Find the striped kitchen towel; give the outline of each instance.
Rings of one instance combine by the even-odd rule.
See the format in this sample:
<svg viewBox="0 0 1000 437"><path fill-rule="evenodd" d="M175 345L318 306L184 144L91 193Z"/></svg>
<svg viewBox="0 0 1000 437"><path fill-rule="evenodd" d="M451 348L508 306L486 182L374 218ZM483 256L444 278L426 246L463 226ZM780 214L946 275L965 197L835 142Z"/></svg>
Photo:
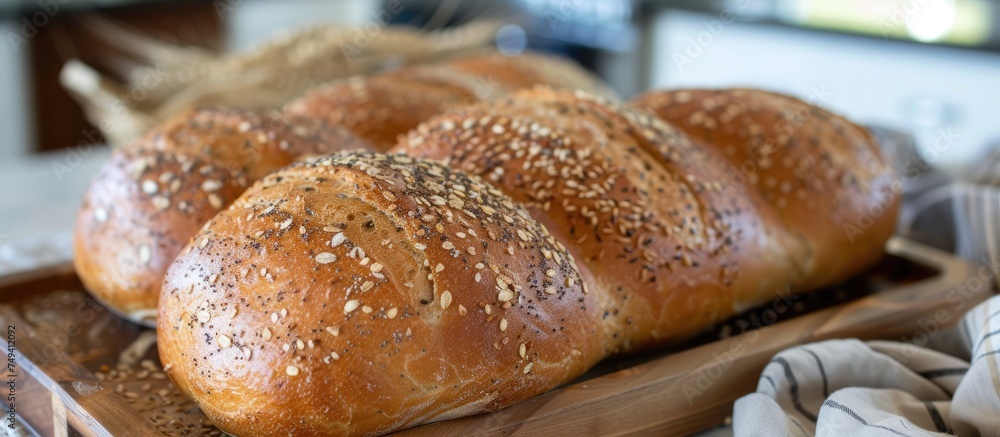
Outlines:
<svg viewBox="0 0 1000 437"><path fill-rule="evenodd" d="M995 262L1000 260L1000 147L995 147L972 168L964 182L952 184L951 188L952 206L956 232L955 252L964 258L979 262Z"/></svg>
<svg viewBox="0 0 1000 437"><path fill-rule="evenodd" d="M925 436L948 435L971 436L1000 436L1000 296L995 296L973 308L953 330L914 336L914 338L938 338L939 344L958 343L959 347L944 348L948 353L935 349L934 340L919 346L915 344L883 341L831 340L793 348L779 353L765 368L758 383L757 391L738 400L734 406L733 429L735 436Z"/></svg>

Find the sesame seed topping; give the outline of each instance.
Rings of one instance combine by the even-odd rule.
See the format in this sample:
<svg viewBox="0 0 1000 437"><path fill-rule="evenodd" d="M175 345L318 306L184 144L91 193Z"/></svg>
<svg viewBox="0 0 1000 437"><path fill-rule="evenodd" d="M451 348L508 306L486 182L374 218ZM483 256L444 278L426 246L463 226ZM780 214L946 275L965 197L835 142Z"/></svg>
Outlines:
<svg viewBox="0 0 1000 437"><path fill-rule="evenodd" d="M533 362L529 362L524 368L523 372L524 374L528 374L530 371L533 365Z"/></svg>
<svg viewBox="0 0 1000 437"><path fill-rule="evenodd" d="M339 360L340 358L339 354L336 352L332 352L330 355L331 359L334 360Z"/></svg>
<svg viewBox="0 0 1000 437"><path fill-rule="evenodd" d="M272 337L272 333L269 329L265 327L262 331L261 334L263 338L265 341L269 341Z"/></svg>
<svg viewBox="0 0 1000 437"><path fill-rule="evenodd" d="M499 325L499 328L501 332L505 332L508 326L508 322L506 318L501 318Z"/></svg>
<svg viewBox="0 0 1000 437"><path fill-rule="evenodd" d="M157 183L153 180L147 179L142 182L141 187L143 192L150 195L154 194L158 191L158 187Z"/></svg>
<svg viewBox="0 0 1000 437"><path fill-rule="evenodd" d="M205 323L211 320L211 314L206 311L202 310L197 313L197 318L199 322L204 323Z"/></svg>
<svg viewBox="0 0 1000 437"><path fill-rule="evenodd" d="M332 247L336 247L345 242L346 238L343 233L338 233L333 235L330 242L330 246Z"/></svg>
<svg viewBox="0 0 1000 437"><path fill-rule="evenodd" d="M280 313L281 317L285 317L289 314L288 313L287 309L284 309L284 308L280 310Z"/></svg>
<svg viewBox="0 0 1000 437"><path fill-rule="evenodd" d="M550 278L554 278L556 275L556 271L553 269L547 269L545 273L546 276Z"/></svg>
<svg viewBox="0 0 1000 437"><path fill-rule="evenodd" d="M167 209L170 205L170 200L166 197L157 195L152 197L152 202L155 208L160 211Z"/></svg>
<svg viewBox="0 0 1000 437"><path fill-rule="evenodd" d="M459 314L464 316L465 315L467 314L467 310L464 306L460 304L458 307L459 310Z"/></svg>
<svg viewBox="0 0 1000 437"><path fill-rule="evenodd" d="M435 272L439 272L443 271L445 267L440 263L439 262L435 268Z"/></svg>
<svg viewBox="0 0 1000 437"><path fill-rule="evenodd" d="M209 239L206 237L200 241L198 246L199 248L203 248L206 247L209 242Z"/></svg>
<svg viewBox="0 0 1000 437"><path fill-rule="evenodd" d="M336 261L337 257L335 254L327 252L322 252L315 257L316 262L323 264L328 264Z"/></svg>
<svg viewBox="0 0 1000 437"><path fill-rule="evenodd" d="M222 207L222 201L220 197L214 194L210 194L209 196L208 194L208 199L211 206L215 209L221 209Z"/></svg>
<svg viewBox="0 0 1000 437"><path fill-rule="evenodd" d="M362 284L361 289L362 292L366 292L373 288L375 284L371 281L367 281Z"/></svg>
<svg viewBox="0 0 1000 437"><path fill-rule="evenodd" d="M297 339L295 344L298 350L302 350L305 348L305 344L302 339Z"/></svg>
<svg viewBox="0 0 1000 437"><path fill-rule="evenodd" d="M144 244L139 247L138 252L139 260L142 265L146 265L150 262L151 258L151 248L147 245Z"/></svg>
<svg viewBox="0 0 1000 437"><path fill-rule="evenodd" d="M297 376L299 373L299 368L293 365L289 365L286 369L286 373L290 376Z"/></svg>
<svg viewBox="0 0 1000 437"><path fill-rule="evenodd" d="M514 292L510 290L506 289L499 292L498 296L498 300L501 302L506 302L511 301L514 297Z"/></svg>
<svg viewBox="0 0 1000 437"><path fill-rule="evenodd" d="M345 303L344 311L345 313L349 313L355 310L360 306L360 302L356 300L350 300Z"/></svg>
<svg viewBox="0 0 1000 437"><path fill-rule="evenodd" d="M547 294L551 295L555 295L557 292L556 288L551 286L548 286L544 288L544 292Z"/></svg>
<svg viewBox="0 0 1000 437"><path fill-rule="evenodd" d="M206 192L211 192L218 191L222 186L222 182L215 180L206 180L201 184L201 189Z"/></svg>
<svg viewBox="0 0 1000 437"><path fill-rule="evenodd" d="M374 273L378 273L383 269L383 265L379 263L376 262L371 265L370 270Z"/></svg>
<svg viewBox="0 0 1000 437"><path fill-rule="evenodd" d="M273 323L277 323L278 321L278 317L279 317L277 313L272 313L271 316L271 320Z"/></svg>
<svg viewBox="0 0 1000 437"><path fill-rule="evenodd" d="M389 309L386 313L386 317L390 319L394 319L397 315L399 310L395 307Z"/></svg>
<svg viewBox="0 0 1000 437"><path fill-rule="evenodd" d="M525 343L521 343L519 347L519 354L522 359L525 359L526 357L527 348Z"/></svg>
<svg viewBox="0 0 1000 437"><path fill-rule="evenodd" d="M452 301L452 295L449 290L448 292L447 290L442 293L440 301L440 305L442 309L447 309L450 305Z"/></svg>
<svg viewBox="0 0 1000 437"><path fill-rule="evenodd" d="M229 348L232 344L231 340L228 336L224 335L220 335L217 340L219 346L223 349Z"/></svg>
<svg viewBox="0 0 1000 437"><path fill-rule="evenodd" d="M339 336L340 327L339 326L335 327L331 326L329 326L325 328L327 332L334 336Z"/></svg>
<svg viewBox="0 0 1000 437"><path fill-rule="evenodd" d="M370 314L373 310L374 309L369 306L366 305L362 307L362 312L367 313L365 314Z"/></svg>
<svg viewBox="0 0 1000 437"><path fill-rule="evenodd" d="M292 218L288 218L288 219L281 223L280 225L280 229L284 230L289 228L291 225L293 221L293 219Z"/></svg>

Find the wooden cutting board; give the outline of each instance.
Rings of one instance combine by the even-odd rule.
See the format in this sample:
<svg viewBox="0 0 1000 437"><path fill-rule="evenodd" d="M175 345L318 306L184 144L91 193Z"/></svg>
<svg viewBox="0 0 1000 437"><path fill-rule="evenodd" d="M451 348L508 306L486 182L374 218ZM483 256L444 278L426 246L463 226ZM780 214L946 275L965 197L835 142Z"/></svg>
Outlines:
<svg viewBox="0 0 1000 437"><path fill-rule="evenodd" d="M694 340L670 349L609 360L571 384L501 411L426 425L399 433L406 436L526 435L614 435L633 434L682 435L717 427L731 414L734 400L755 390L760 371L777 352L796 345L832 338L906 339L922 331L920 321L932 319L938 310L947 312L949 320L957 321L962 313L992 294L993 286L974 292L962 286L979 272L976 267L937 250L895 237L887 244L887 259L869 272L828 291L801 297L787 296L730 321ZM70 266L63 266L0 279L0 323L17 326L16 360L18 375L17 411L21 420L42 435L72 435L74 431L87 436L180 434L169 423L184 423L188 432L217 432L190 401L178 400L176 393L164 394L164 405L141 404L145 398L157 403L155 392L165 393L155 352L148 344L152 332L124 322L86 297ZM112 370L127 350L141 355L127 357L134 363L144 358L150 380L133 380L141 371L118 383ZM64 314L46 314L55 305L45 303L39 311L39 298L64 302Z"/></svg>

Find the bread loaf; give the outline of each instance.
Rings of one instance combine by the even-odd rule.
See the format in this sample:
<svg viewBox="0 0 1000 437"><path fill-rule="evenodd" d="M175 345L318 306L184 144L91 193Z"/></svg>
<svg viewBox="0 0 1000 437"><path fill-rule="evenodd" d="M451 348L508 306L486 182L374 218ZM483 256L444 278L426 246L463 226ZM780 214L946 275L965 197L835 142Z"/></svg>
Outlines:
<svg viewBox="0 0 1000 437"><path fill-rule="evenodd" d="M789 216L752 183L737 182L725 153L702 145L646 110L622 107L590 95L536 88L496 101L453 109L426 122L403 138L397 150L411 155L345 154L285 168L257 183L201 230L169 269L160 302L159 351L168 375L224 430L235 435L376 435L428 422L498 409L571 381L596 362L611 355L653 347L688 336L741 310L791 292L807 292L827 274L814 265L830 251L855 249L818 246L826 241L785 223ZM846 124L812 138L841 173L881 156L829 145L854 131ZM867 260L880 256L883 222L864 233ZM859 185L857 191L826 188L843 196L867 196L879 185ZM841 231L838 225L817 220L818 234ZM812 214L835 214L834 203L822 202ZM786 208L812 208L804 203L787 203Z"/></svg>
<svg viewBox="0 0 1000 437"><path fill-rule="evenodd" d="M327 126L316 120L284 116L279 113L198 107L177 115L122 152L115 153L111 161L104 165L87 192L76 222L74 237L74 266L85 287L99 300L126 318L147 325L154 325L160 287L167 268L184 245L205 222L231 203L254 181L301 156L366 147L364 143L343 130Z"/></svg>
<svg viewBox="0 0 1000 437"><path fill-rule="evenodd" d="M218 427L234 435L375 435L423 423L501 408L538 394L578 376L604 356L606 338L600 320L598 296L588 290L574 262L561 244L519 206L493 187L439 163L396 155L346 154L290 166L260 181L204 227L169 269L160 302L158 345L164 369L180 389L192 396Z"/></svg>
<svg viewBox="0 0 1000 437"><path fill-rule="evenodd" d="M694 145L682 133L645 112L619 107L592 96L535 88L492 103L446 113L427 122L411 132L396 151L443 160L451 166L480 175L526 206L535 218L547 224L554 235L568 247L601 294L604 324L617 342L612 352L628 352L687 337L743 309L764 302L802 281L802 260L810 249L787 233L774 213L753 190L742 184L729 184L728 167L714 152Z"/></svg>
<svg viewBox="0 0 1000 437"><path fill-rule="evenodd" d="M286 105L286 113L321 118L330 123L345 127L358 136L371 142L377 150L384 151L395 145L399 136L431 117L453 107L473 104L501 96L515 90L536 85L549 85L557 88L582 89L612 97L613 92L594 77L569 61L557 57L528 53L517 56L507 56L493 52L445 61L437 64L404 67L368 77L359 77L318 87Z"/></svg>
<svg viewBox="0 0 1000 437"><path fill-rule="evenodd" d="M900 182L881 153L876 139L868 130L824 109L786 95L754 89L649 91L633 99L630 105L650 110L682 131L702 148L714 150L731 164L732 184L745 184L756 189L778 215L782 226L799 239L808 243L809 255L803 259L806 276L800 289L813 289L847 279L878 260L887 239L893 233L899 206Z"/></svg>

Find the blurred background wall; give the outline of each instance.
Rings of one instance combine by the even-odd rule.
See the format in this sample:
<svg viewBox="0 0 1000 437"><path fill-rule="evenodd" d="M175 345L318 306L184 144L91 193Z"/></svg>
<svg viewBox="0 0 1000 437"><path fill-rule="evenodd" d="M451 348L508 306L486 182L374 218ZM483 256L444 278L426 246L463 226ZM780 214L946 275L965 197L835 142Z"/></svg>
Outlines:
<svg viewBox="0 0 1000 437"><path fill-rule="evenodd" d="M391 16L391 23L434 29L485 18L510 21L496 36L500 48L513 54L525 47L561 53L573 57L606 78L624 97L651 87L702 86L755 86L791 93L859 120L913 132L926 159L948 170L973 160L1000 141L1000 123L995 122L1000 89L1000 0L560 0L452 1L390 0L402 6L401 12ZM94 34L94 27L110 22L168 41L216 50L245 50L271 36L307 24L330 23L363 25L377 19L387 1L253 0L0 0L0 159L5 160L76 145L83 141L100 142L74 101L59 87L58 73L65 61L77 58L111 76L127 74L129 62Z"/></svg>

